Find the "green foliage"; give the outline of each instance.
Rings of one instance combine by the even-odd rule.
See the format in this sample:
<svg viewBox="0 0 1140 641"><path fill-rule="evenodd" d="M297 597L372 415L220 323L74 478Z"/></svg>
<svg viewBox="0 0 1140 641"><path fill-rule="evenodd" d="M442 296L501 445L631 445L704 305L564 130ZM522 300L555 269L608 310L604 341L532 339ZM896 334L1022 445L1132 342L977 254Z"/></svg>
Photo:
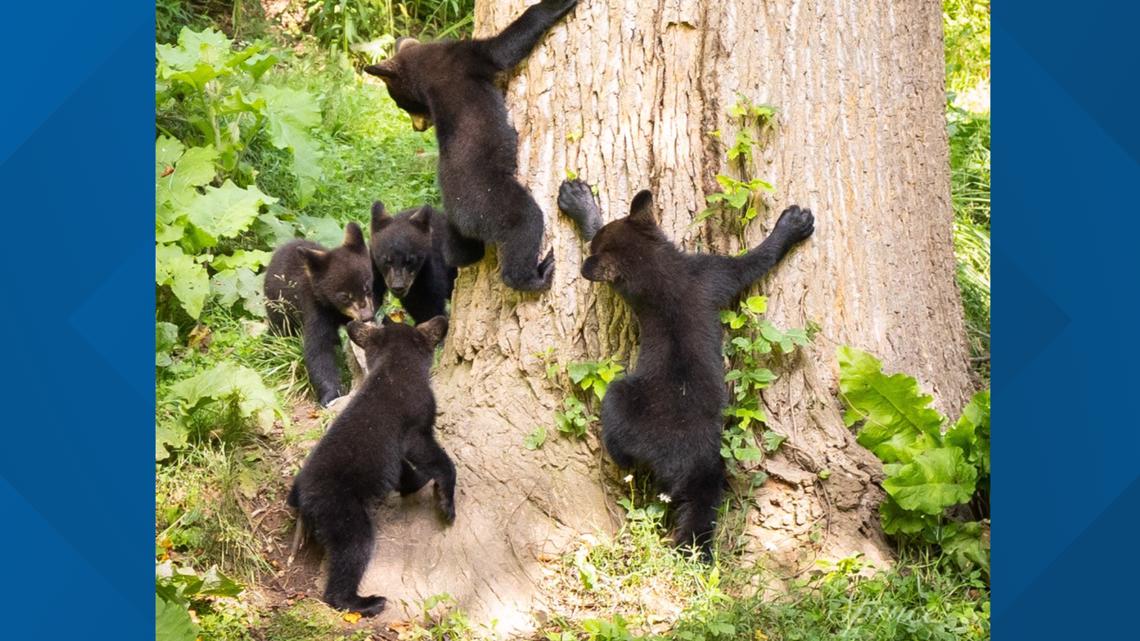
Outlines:
<svg viewBox="0 0 1140 641"><path fill-rule="evenodd" d="M753 104L747 97L739 94L737 102L728 109L728 115L736 121L737 128L732 144L726 149L726 157L730 166L735 164L741 173L740 178L720 173L715 177L722 190L706 195L706 201L709 206L695 217L690 225L697 225L714 215L725 212L735 212L741 230L759 214L759 195L763 192L771 192L774 188L772 184L759 178L749 178L748 173L752 170L754 148L760 144L759 138L772 122L775 112L774 107ZM719 130L711 133L718 140L722 135Z"/></svg>
<svg viewBox="0 0 1140 641"><path fill-rule="evenodd" d="M524 439L524 446L529 450L533 450L540 449L545 443L547 436L547 429L542 426L538 426Z"/></svg>
<svg viewBox="0 0 1140 641"><path fill-rule="evenodd" d="M199 631L198 626L192 619L189 613L191 606L197 610L209 608L212 597L237 597L242 591L242 587L221 573L214 566L200 576L192 567L177 566L170 560L156 562L156 641L195 641Z"/></svg>
<svg viewBox="0 0 1140 641"><path fill-rule="evenodd" d="M979 523L964 524L948 520L947 509L969 503L977 518L988 518L989 438L989 391L979 392L970 402L957 422L947 430L947 419L929 405L933 398L920 392L916 379L903 374L885 375L879 360L864 352L845 346L838 349L841 393L849 409L844 418L849 425L863 421L856 440L883 461L886 478L882 483L888 495L880 509L884 530L888 534L910 537L938 545L964 567L976 562L988 574L988 557Z"/></svg>
<svg viewBox="0 0 1140 641"><path fill-rule="evenodd" d="M306 4L306 14L308 18L308 31L323 45L339 49L345 53L355 53L369 63L390 55L395 36L416 35L427 37L464 37L470 35L473 25L474 0L309 0Z"/></svg>
<svg viewBox="0 0 1140 641"><path fill-rule="evenodd" d="M586 361L569 363L565 368L572 382L582 390L592 392L599 402L603 399L609 383L616 379L625 369L611 357L600 361Z"/></svg>
<svg viewBox="0 0 1140 641"><path fill-rule="evenodd" d="M757 444L755 430L766 422L767 418L761 406L760 392L768 387L778 377L768 367L777 356L792 354L796 348L808 345L815 328L780 330L762 316L768 307L765 296L751 296L740 303L738 310L721 311L721 320L728 330L724 351L732 363L724 379L730 386L730 403L724 412L729 420L722 437L721 454L732 470L737 471L740 463L758 462L765 452L771 453L777 450L786 437L770 430L761 431L762 450Z"/></svg>
<svg viewBox="0 0 1140 641"><path fill-rule="evenodd" d="M160 402L165 408L166 419L159 421L156 439L156 460L163 460L169 457L172 451L186 445L190 437L201 439L211 436L231 441L240 436L251 423L266 427L271 424L276 416L284 416L273 392L265 386L257 372L247 367L227 362L220 362L212 367L166 387L160 395Z"/></svg>
<svg viewBox="0 0 1140 641"><path fill-rule="evenodd" d="M598 417L590 413L584 403L574 396L567 396L563 402L563 410L555 412L556 429L561 434L579 439L585 438L589 430L589 426L598 420Z"/></svg>
<svg viewBox="0 0 1140 641"><path fill-rule="evenodd" d="M421 605L422 621L414 624L400 636L408 641L451 641L472 638L472 627L464 612L456 607L457 600L449 594L443 593L426 598Z"/></svg>

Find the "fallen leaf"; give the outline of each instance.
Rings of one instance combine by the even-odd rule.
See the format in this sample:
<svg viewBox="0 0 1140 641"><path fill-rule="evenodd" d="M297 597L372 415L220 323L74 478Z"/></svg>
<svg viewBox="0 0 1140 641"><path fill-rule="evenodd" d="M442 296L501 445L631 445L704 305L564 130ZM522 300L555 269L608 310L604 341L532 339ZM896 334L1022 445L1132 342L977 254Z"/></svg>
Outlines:
<svg viewBox="0 0 1140 641"><path fill-rule="evenodd" d="M358 622L361 618L361 614L357 612L348 612L343 615L343 620L349 623L354 623Z"/></svg>

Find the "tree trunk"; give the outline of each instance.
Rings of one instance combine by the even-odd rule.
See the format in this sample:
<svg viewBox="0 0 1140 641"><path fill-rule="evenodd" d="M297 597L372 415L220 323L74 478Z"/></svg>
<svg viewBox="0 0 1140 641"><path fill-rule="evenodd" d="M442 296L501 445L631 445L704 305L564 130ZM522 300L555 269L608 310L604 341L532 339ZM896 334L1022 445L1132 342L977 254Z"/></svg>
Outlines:
<svg viewBox="0 0 1140 641"><path fill-rule="evenodd" d="M538 426L552 426L554 412L568 392L547 381L544 354L559 362L635 357L636 324L624 303L607 288L579 277L584 250L572 224L555 207L556 190L568 169L595 185L607 221L626 214L631 196L643 187L653 189L664 229L684 249L729 253L741 249L740 234L720 215L692 227L719 173L740 174L726 165L724 142L734 138L737 121L725 114L740 94L778 109L748 173L776 185L759 217L742 234L749 247L761 241L784 206L794 203L814 209L817 232L757 287L769 298L769 317L779 327L802 327L811 319L823 328L812 347L779 368L780 379L762 395L772 428L789 439L762 467L770 476L746 505L747 525L739 542L750 557L792 573L815 560L862 552L880 562L889 556L878 522L880 465L842 425L834 347L845 342L878 354L889 369L910 372L954 415L970 390L962 315L954 279L947 141L945 135L941 11L938 1L844 0L837 2L670 0L655 3L582 1L508 80L508 106L520 136L519 175L545 211L547 236L557 260L554 288L540 296L519 294L503 287L493 253L480 264L461 271L453 301L451 330L435 378L441 437L458 467L458 521L446 529L433 519L428 495L389 502L402 508L382 512L375 561L360 590L409 602L446 591L477 621L497 620L499 632L526 628L547 601L539 557L562 554L579 534L611 530L621 522L605 489L603 453L595 434L582 443L551 433L543 449L526 450L523 438ZM526 1L476 2L477 35L495 34L523 10Z"/></svg>

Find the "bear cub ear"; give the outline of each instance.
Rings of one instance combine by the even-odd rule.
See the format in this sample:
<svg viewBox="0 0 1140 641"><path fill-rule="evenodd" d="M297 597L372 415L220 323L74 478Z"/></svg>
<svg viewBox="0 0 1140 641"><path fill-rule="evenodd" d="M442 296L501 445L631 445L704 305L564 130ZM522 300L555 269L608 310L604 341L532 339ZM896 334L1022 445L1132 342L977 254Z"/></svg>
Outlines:
<svg viewBox="0 0 1140 641"><path fill-rule="evenodd" d="M394 219L387 214L385 206L381 201L378 200L373 203L371 211L371 233L376 234Z"/></svg>
<svg viewBox="0 0 1140 641"><path fill-rule="evenodd" d="M657 221L653 204L653 198L652 193L648 190L643 190L636 194L630 205L630 212L629 216L630 220L649 223L657 226Z"/></svg>
<svg viewBox="0 0 1140 641"><path fill-rule="evenodd" d="M398 54L402 51L413 46L419 45L420 43L415 37L399 37L395 43L395 53Z"/></svg>
<svg viewBox="0 0 1140 641"><path fill-rule="evenodd" d="M447 317L443 315L439 315L416 326L416 330L420 332L428 341L432 347L439 345L443 340L448 330L449 323Z"/></svg>
<svg viewBox="0 0 1140 641"><path fill-rule="evenodd" d="M431 210L429 206L425 205L420 207L417 211L408 218L408 221L423 232L430 232Z"/></svg>
<svg viewBox="0 0 1140 641"><path fill-rule="evenodd" d="M372 339L379 330L374 324L353 320L348 323L346 330L350 339L357 345L362 348L366 348Z"/></svg>
<svg viewBox="0 0 1140 641"><path fill-rule="evenodd" d="M367 249L362 231L359 225L354 222L349 222L345 229L345 234L343 242L343 246L355 252L366 252Z"/></svg>
<svg viewBox="0 0 1140 641"><path fill-rule="evenodd" d="M368 73L384 80L394 79L399 77L398 69L395 63L390 59L375 65L365 66L363 70Z"/></svg>
<svg viewBox="0 0 1140 641"><path fill-rule="evenodd" d="M324 250L307 247L299 247L297 250L304 261L305 268L310 275L322 273L328 265L329 261L329 252Z"/></svg>

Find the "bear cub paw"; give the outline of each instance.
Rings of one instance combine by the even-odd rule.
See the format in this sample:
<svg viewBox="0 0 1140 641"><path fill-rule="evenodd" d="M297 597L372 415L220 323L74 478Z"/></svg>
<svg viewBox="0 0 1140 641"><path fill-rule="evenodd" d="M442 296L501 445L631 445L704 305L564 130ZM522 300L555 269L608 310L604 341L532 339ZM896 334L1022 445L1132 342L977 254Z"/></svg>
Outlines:
<svg viewBox="0 0 1140 641"><path fill-rule="evenodd" d="M810 209L803 208L793 205L784 210L777 222L776 229L788 234L794 242L808 238L814 231L814 217Z"/></svg>
<svg viewBox="0 0 1140 641"><path fill-rule="evenodd" d="M559 189L557 203L560 209L577 224L582 235L588 240L602 227L603 222L591 189L587 183L579 179L563 181Z"/></svg>

